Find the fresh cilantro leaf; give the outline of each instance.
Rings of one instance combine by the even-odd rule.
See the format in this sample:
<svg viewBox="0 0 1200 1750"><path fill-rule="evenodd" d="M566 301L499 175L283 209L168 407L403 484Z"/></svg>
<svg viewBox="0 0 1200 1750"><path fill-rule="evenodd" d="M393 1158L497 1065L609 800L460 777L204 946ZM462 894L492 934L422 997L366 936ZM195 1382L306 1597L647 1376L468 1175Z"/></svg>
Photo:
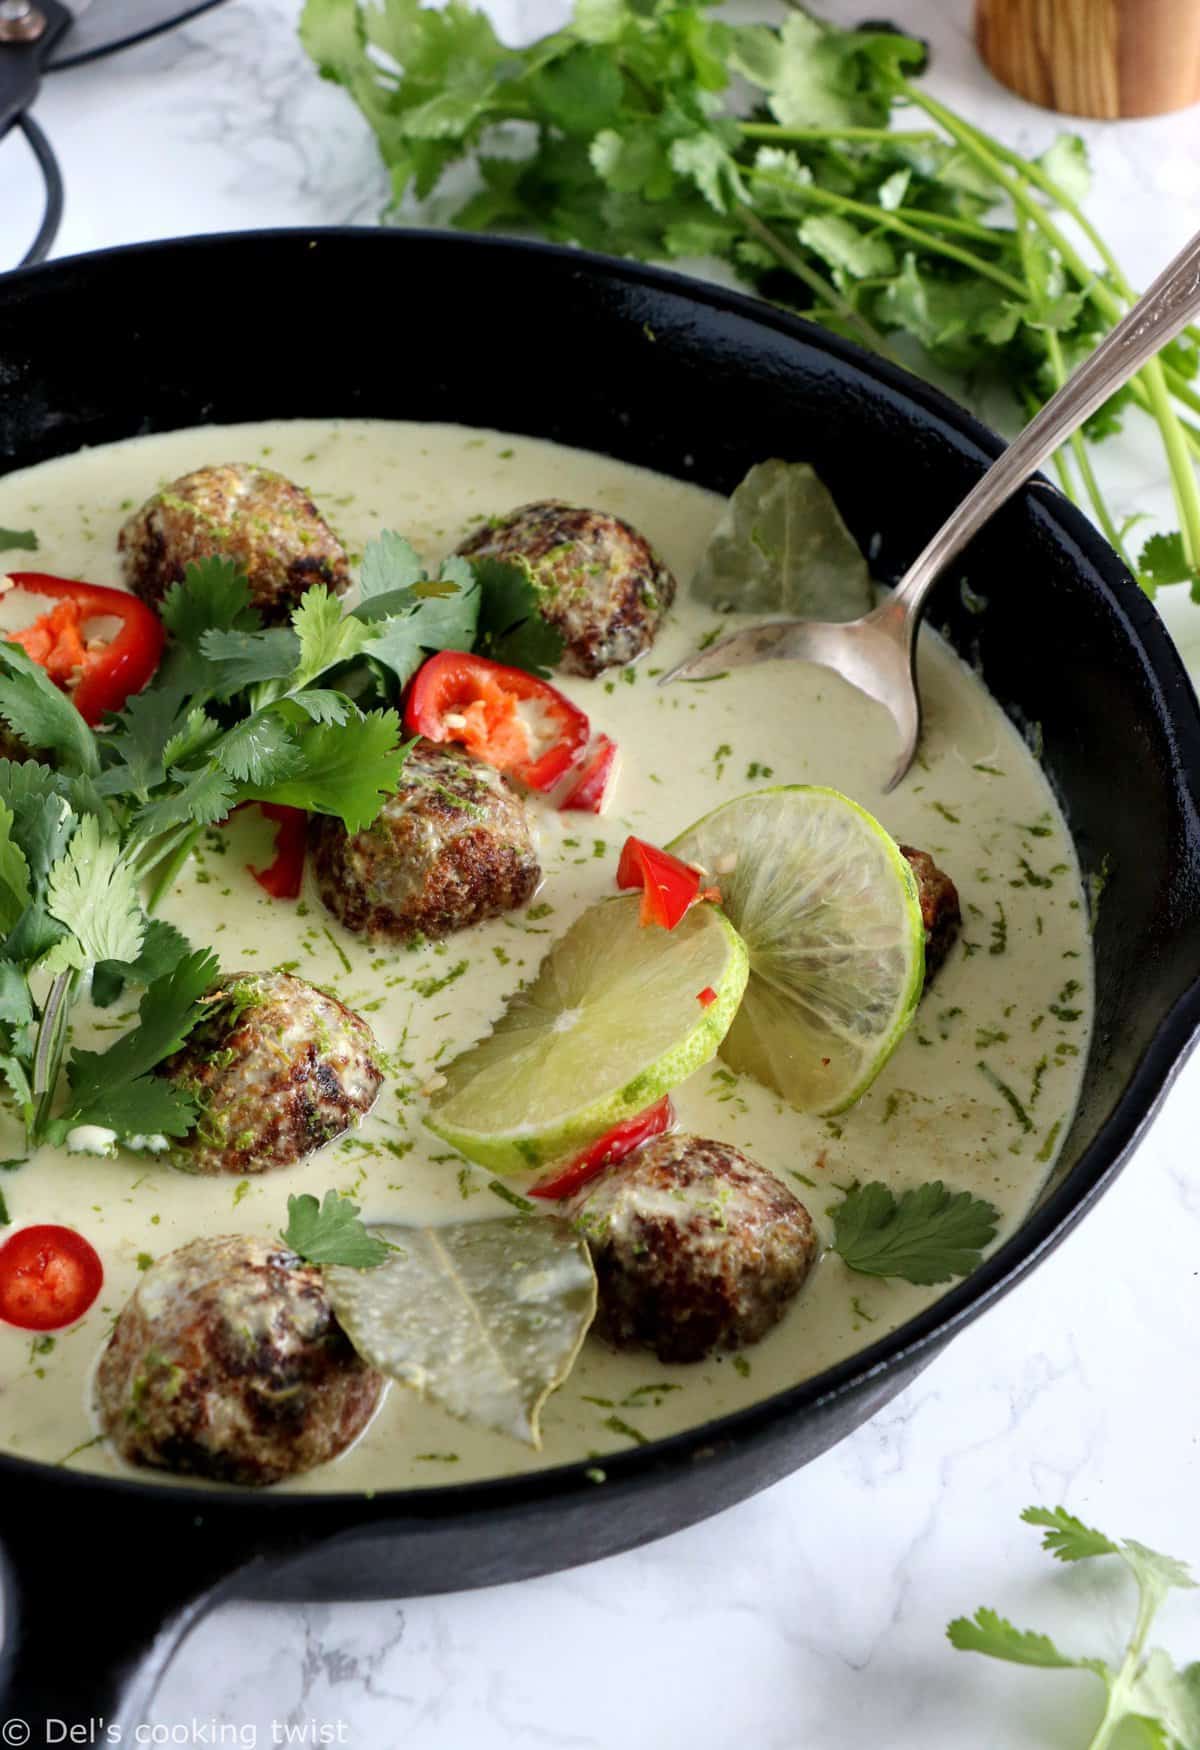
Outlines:
<svg viewBox="0 0 1200 1750"><path fill-rule="evenodd" d="M1025 1523L1047 1528L1041 1546L1063 1562L1072 1562L1097 1556L1119 1553L1119 1546L1102 1533L1088 1527L1061 1507L1050 1509L1034 1506L1024 1510L1020 1517Z"/></svg>
<svg viewBox="0 0 1200 1750"><path fill-rule="evenodd" d="M164 920L152 917L147 921L141 949L136 959L130 964L113 961L98 962L93 974L92 999L96 1007L110 1007L130 985L148 986L172 971L192 951L186 938L172 925Z"/></svg>
<svg viewBox="0 0 1200 1750"><path fill-rule="evenodd" d="M55 974L71 967L81 969L109 959L127 963L136 959L143 943L144 923L136 873L122 857L121 840L113 833L106 834L95 816L88 815L80 821L65 852L48 873L46 906L51 916L66 927L70 934L50 949L43 964Z"/></svg>
<svg viewBox="0 0 1200 1750"><path fill-rule="evenodd" d="M288 1200L288 1224L280 1236L286 1246L304 1260L313 1264L365 1269L382 1265L391 1253L387 1243L370 1234L359 1218L359 1206L330 1189L321 1203L313 1195L290 1196Z"/></svg>
<svg viewBox="0 0 1200 1750"><path fill-rule="evenodd" d="M189 822L203 826L222 819L231 811L236 795L236 785L228 774L213 765L190 772L174 767L170 775L178 787L174 792L152 801L137 811L133 822L145 839L153 838L172 827Z"/></svg>
<svg viewBox="0 0 1200 1750"><path fill-rule="evenodd" d="M1092 175L1087 146L1082 136L1064 133L1057 136L1049 148L1034 161L1041 169L1069 199L1080 204L1090 192Z"/></svg>
<svg viewBox="0 0 1200 1750"><path fill-rule="evenodd" d="M672 169L683 178L694 183L707 202L716 212L724 214L744 203L747 192L737 163L725 144L712 134L697 132L671 142L669 150L669 161Z"/></svg>
<svg viewBox="0 0 1200 1750"><path fill-rule="evenodd" d="M1079 1661L1060 1653L1049 1636L1034 1631L1018 1629L1007 1619L990 1609L980 1608L973 1618L957 1618L948 1625L947 1636L955 1649L976 1652L1011 1662L1045 1668L1077 1668Z"/></svg>
<svg viewBox="0 0 1200 1750"><path fill-rule="evenodd" d="M473 562L481 593L475 649L491 659L545 677L560 660L566 643L561 631L543 618L536 584L527 566L483 558Z"/></svg>
<svg viewBox="0 0 1200 1750"><path fill-rule="evenodd" d="M800 240L837 272L859 279L891 274L895 269L894 252L884 236L874 230L865 230L839 214L814 214L804 220L798 231Z"/></svg>
<svg viewBox="0 0 1200 1750"><path fill-rule="evenodd" d="M388 667L403 686L429 653L445 649L470 650L475 640L479 609L479 590L472 576L465 585L446 577L420 583L408 590L381 596L363 606L370 617L366 654Z"/></svg>
<svg viewBox="0 0 1200 1750"><path fill-rule="evenodd" d="M1177 531L1169 534L1161 533L1150 536L1143 545L1138 560L1138 573L1152 594L1157 588L1185 582L1192 583L1194 594L1200 579L1196 571L1189 564L1185 553L1181 534Z"/></svg>
<svg viewBox="0 0 1200 1750"><path fill-rule="evenodd" d="M621 70L610 53L581 43L548 64L534 69L530 81L530 90L543 115L564 134L589 140L604 127L620 125L625 92Z"/></svg>
<svg viewBox="0 0 1200 1750"><path fill-rule="evenodd" d="M99 1089L90 1103L68 1120L55 1121L54 1139L67 1135L67 1129L84 1124L98 1125L115 1131L120 1139L158 1135L177 1138L185 1136L195 1124L198 1108L195 1098L181 1087L159 1076L146 1075L127 1081L117 1082Z"/></svg>
<svg viewBox="0 0 1200 1750"><path fill-rule="evenodd" d="M1200 1744L1200 1663L1194 1663L1181 1670L1177 1670L1169 1654L1160 1648L1151 1650L1128 1690L1129 1715L1146 1731L1149 1727L1150 1742L1164 1750L1189 1750Z"/></svg>
<svg viewBox="0 0 1200 1750"><path fill-rule="evenodd" d="M369 637L363 624L356 616L343 613L342 602L323 585L315 585L306 591L292 617L292 626L299 645L299 656L294 672L289 678L289 690L298 690L333 668L350 660L361 652Z"/></svg>
<svg viewBox="0 0 1200 1750"><path fill-rule="evenodd" d="M406 749L401 745L401 726L395 711L361 713L340 724L311 724L296 731L300 758L295 775L272 783L245 785L242 799L276 803L340 818L351 833L364 828L375 819L385 797L396 790Z"/></svg>
<svg viewBox="0 0 1200 1750"><path fill-rule="evenodd" d="M300 748L285 720L276 712L260 711L227 733L215 749L216 757L224 771L237 781L258 784L274 782L295 774L301 761Z"/></svg>
<svg viewBox="0 0 1200 1750"><path fill-rule="evenodd" d="M32 1110L33 1100L32 1089L25 1066L18 1058L10 1054L0 1055L0 1070L8 1084L18 1106L26 1112Z"/></svg>
<svg viewBox="0 0 1200 1750"><path fill-rule="evenodd" d="M393 531L386 530L366 544L359 572L359 591L361 603L365 604L374 597L409 588L425 579L425 569L416 551L406 539Z"/></svg>
<svg viewBox="0 0 1200 1750"><path fill-rule="evenodd" d="M0 526L0 551L18 550L36 551L39 545L36 533L32 530L15 530Z"/></svg>
<svg viewBox="0 0 1200 1750"><path fill-rule="evenodd" d="M28 981L23 971L12 960L0 959L0 1021L14 1027L22 1027L31 1023L34 1018L32 998Z"/></svg>
<svg viewBox="0 0 1200 1750"><path fill-rule="evenodd" d="M291 628L275 627L264 631L252 632L218 629L207 630L201 635L200 645L203 656L211 666L213 678L212 690L220 696L227 697L252 685L283 680L293 673L300 659L299 639Z"/></svg>
<svg viewBox="0 0 1200 1750"><path fill-rule="evenodd" d="M989 1203L966 1192L953 1193L939 1180L903 1192L899 1198L881 1181L854 1188L832 1212L835 1225L834 1247L849 1268L873 1276L897 1276L918 1285L933 1285L966 1275L980 1264L982 1249L995 1237L1000 1213Z"/></svg>
<svg viewBox="0 0 1200 1750"><path fill-rule="evenodd" d="M368 546L364 559L363 598L353 617L370 627L363 645L366 654L389 669L400 685L404 685L429 653L444 649L470 650L475 636L479 607L479 590L471 564L456 555L445 561L436 580L427 577L410 543L389 531Z"/></svg>
<svg viewBox="0 0 1200 1750"><path fill-rule="evenodd" d="M58 756L58 761L69 770L95 776L100 766L97 739L69 699L20 646L0 638L0 717L30 748L47 750Z"/></svg>
<svg viewBox="0 0 1200 1750"><path fill-rule="evenodd" d="M314 722L339 724L347 721L355 708L344 693L328 689L307 688L292 696L288 703L298 708Z"/></svg>
<svg viewBox="0 0 1200 1750"><path fill-rule="evenodd" d="M168 769L185 764L209 748L221 733L221 726L201 706L191 708L163 745L162 754L164 766Z"/></svg>
<svg viewBox="0 0 1200 1750"><path fill-rule="evenodd" d="M1123 1742L1122 1726L1137 1727L1142 1741L1165 1750L1190 1750L1200 1743L1200 1663L1179 1670L1161 1648L1144 1652L1147 1632L1169 1589L1195 1587L1186 1564L1128 1539L1117 1543L1061 1508L1029 1507L1020 1515L1025 1522L1045 1528L1043 1546L1059 1559L1072 1562L1113 1555L1124 1561L1138 1584L1137 1618L1117 1668L1096 1657L1066 1655L1043 1633L1018 1629L992 1609L979 1609L973 1618L957 1618L948 1626L947 1635L954 1647L1011 1662L1044 1668L1074 1668L1090 1672L1104 1682L1107 1708L1093 1744Z"/></svg>
<svg viewBox="0 0 1200 1750"><path fill-rule="evenodd" d="M176 734L181 720L183 694L155 682L132 696L114 720L111 730L103 739L102 750L107 763L97 782L101 793L107 796L130 795L144 801L152 789L165 780L164 748L168 740Z"/></svg>
<svg viewBox="0 0 1200 1750"><path fill-rule="evenodd" d="M191 1031L206 1013L202 998L220 976L215 956L208 950L192 952L147 987L141 999L138 1024L104 1052L75 1050L67 1067L72 1109L66 1125L88 1122L107 1124L122 1134L153 1133L183 1135L189 1127L195 1108L182 1096L169 1111L158 1097L158 1081L145 1085L153 1070L183 1045Z"/></svg>
<svg viewBox="0 0 1200 1750"><path fill-rule="evenodd" d="M1131 1539L1121 1541L1118 1552L1142 1587L1163 1596L1170 1589L1196 1589L1198 1583L1192 1576L1187 1564L1177 1559L1160 1553Z"/></svg>
<svg viewBox="0 0 1200 1750"><path fill-rule="evenodd" d="M260 616L253 607L249 582L241 568L229 558L215 556L188 563L183 580L170 586L160 605L160 616L174 641L194 653L200 653L204 634L210 630L253 631L260 625Z"/></svg>
<svg viewBox="0 0 1200 1750"><path fill-rule="evenodd" d="M32 899L29 865L24 853L13 837L14 813L4 802L0 801L0 934L6 937L25 913Z"/></svg>
<svg viewBox="0 0 1200 1750"><path fill-rule="evenodd" d="M68 781L36 762L15 763L0 760L0 787L13 814L12 833L27 862L32 899L4 941L3 953L23 966L33 962L65 934L64 927L54 920L45 906L50 872L63 856L79 819L67 797Z"/></svg>

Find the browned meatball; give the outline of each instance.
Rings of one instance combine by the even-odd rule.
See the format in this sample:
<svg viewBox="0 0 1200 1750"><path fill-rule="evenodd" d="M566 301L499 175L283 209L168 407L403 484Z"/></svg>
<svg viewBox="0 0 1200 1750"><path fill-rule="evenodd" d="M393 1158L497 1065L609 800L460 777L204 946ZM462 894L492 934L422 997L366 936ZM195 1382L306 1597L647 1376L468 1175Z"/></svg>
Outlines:
<svg viewBox="0 0 1200 1750"><path fill-rule="evenodd" d="M802 1285L816 1257L818 1244L808 1211L778 1178L731 1145L687 1135L669 1135L656 1139L607 1170L577 1206L576 1217L588 1239L599 1279L599 1330L618 1346L646 1346L664 1363L696 1362L715 1350L735 1350L759 1340L776 1323Z"/></svg>
<svg viewBox="0 0 1200 1750"><path fill-rule="evenodd" d="M628 664L650 646L677 590L675 579L641 534L616 516L551 500L529 504L488 522L459 545L459 554L526 564L538 591L542 615L564 635L565 649L559 665L563 670L592 677L610 666Z"/></svg>
<svg viewBox="0 0 1200 1750"><path fill-rule="evenodd" d="M306 1471L337 1456L364 1428L379 1401L384 1379L359 1358L333 1315L319 1267L306 1264L281 1245L245 1236L196 1239L149 1267L122 1312L101 1359L97 1375L97 1404L103 1428L126 1461L235 1484L263 1486Z"/></svg>
<svg viewBox="0 0 1200 1750"><path fill-rule="evenodd" d="M533 895L541 876L523 800L499 773L461 750L420 741L408 752L397 792L388 798L373 825L353 835L331 817L319 817L312 828L317 886L326 905L345 926L371 937L411 944L423 938L437 939L523 904Z"/></svg>
<svg viewBox="0 0 1200 1750"><path fill-rule="evenodd" d="M372 1107L382 1081L375 1039L366 1023L338 999L291 975L274 972L233 974L207 994L208 1013L179 1052L167 1060L160 1072L197 1097L201 1113L194 1131L174 1150L175 1163L195 1173L255 1174L294 1163L344 1133Z"/></svg>
<svg viewBox="0 0 1200 1750"><path fill-rule="evenodd" d="M901 845L900 850L910 864L916 877L926 936L925 955L925 985L929 984L944 962L960 931L961 913L959 898L955 884L936 864L929 854L909 846Z"/></svg>
<svg viewBox="0 0 1200 1750"><path fill-rule="evenodd" d="M277 472L251 464L231 463L207 467L183 476L154 495L126 521L117 538L126 578L135 593L157 605L171 584L182 580L188 563L217 555L231 559L246 572L254 605L268 622L284 622L309 586L320 582L341 594L349 585L348 556L305 492Z"/></svg>

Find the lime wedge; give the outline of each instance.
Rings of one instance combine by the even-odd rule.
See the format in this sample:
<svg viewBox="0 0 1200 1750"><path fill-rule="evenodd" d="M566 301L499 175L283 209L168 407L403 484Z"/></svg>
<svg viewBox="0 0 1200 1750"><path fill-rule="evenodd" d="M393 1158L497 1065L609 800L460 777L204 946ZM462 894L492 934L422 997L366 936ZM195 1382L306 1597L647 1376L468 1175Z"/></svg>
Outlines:
<svg viewBox="0 0 1200 1750"><path fill-rule="evenodd" d="M747 944L751 973L745 997L720 1050L725 1063L771 1087L799 1110L832 1115L857 1101L882 1067L910 1023L923 987L924 931L915 877L898 846L871 815L835 790L819 787L773 787L736 799L703 818L669 846L677 857L700 864L720 889L724 908Z"/></svg>
<svg viewBox="0 0 1200 1750"><path fill-rule="evenodd" d="M639 925L639 896L608 900L587 910L549 952L531 985L515 994L491 1033L443 1068L446 1083L434 1094L426 1124L467 1157L498 1172L520 1171L562 1157L655 1102L715 1055L741 1000L748 973L745 946L727 918L711 904L696 905L674 930ZM699 1000L711 990L716 1000Z"/></svg>

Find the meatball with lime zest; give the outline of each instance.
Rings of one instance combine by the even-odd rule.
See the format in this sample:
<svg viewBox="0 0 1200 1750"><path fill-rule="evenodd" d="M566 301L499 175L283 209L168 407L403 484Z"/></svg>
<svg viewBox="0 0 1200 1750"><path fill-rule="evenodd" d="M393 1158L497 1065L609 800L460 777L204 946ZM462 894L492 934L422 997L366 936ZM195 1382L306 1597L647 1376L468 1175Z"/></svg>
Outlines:
<svg viewBox="0 0 1200 1750"><path fill-rule="evenodd" d="M118 546L127 582L134 593L156 606L172 585L183 580L187 564L216 556L229 559L245 572L253 604L268 623L286 622L308 588L321 583L336 593L344 593L350 582L348 558L341 544L306 493L280 473L251 463L228 463L197 469L163 488L128 518L119 533Z"/></svg>
<svg viewBox="0 0 1200 1750"><path fill-rule="evenodd" d="M401 771L399 788L385 802L373 825L353 834L331 817L317 817L312 828L316 882L324 904L345 927L371 938L411 945L440 938L527 903L542 879L524 801L498 771L457 748L422 740L412 745Z"/></svg>
<svg viewBox="0 0 1200 1750"><path fill-rule="evenodd" d="M604 512L550 500L531 503L491 520L460 543L458 553L468 558L489 558L525 567L535 587L542 616L564 636L561 670L592 677L610 667L630 663L650 647L676 592L676 579L640 533L619 518Z"/></svg>
<svg viewBox="0 0 1200 1750"><path fill-rule="evenodd" d="M664 1363L694 1363L714 1352L736 1350L760 1340L781 1318L817 1259L818 1241L807 1209L778 1178L730 1144L685 1134L670 1134L652 1141L606 1171L575 1206L575 1218L591 1248L599 1285L598 1331L618 1347L648 1347Z"/></svg>
<svg viewBox="0 0 1200 1750"><path fill-rule="evenodd" d="M194 1130L173 1149L174 1164L195 1173L248 1175L289 1166L344 1134L372 1108L383 1079L375 1038L365 1022L337 998L288 973L244 973L229 976L205 996L206 1013L181 1049L158 1072L195 1098L200 1112Z"/></svg>
<svg viewBox="0 0 1200 1750"><path fill-rule="evenodd" d="M384 1378L359 1358L334 1316L320 1269L302 1261L281 1244L243 1236L197 1239L149 1265L118 1319L96 1374L97 1405L102 1427L122 1457L131 1463L233 1484L261 1486L299 1475L338 1456L366 1426L382 1394Z"/></svg>

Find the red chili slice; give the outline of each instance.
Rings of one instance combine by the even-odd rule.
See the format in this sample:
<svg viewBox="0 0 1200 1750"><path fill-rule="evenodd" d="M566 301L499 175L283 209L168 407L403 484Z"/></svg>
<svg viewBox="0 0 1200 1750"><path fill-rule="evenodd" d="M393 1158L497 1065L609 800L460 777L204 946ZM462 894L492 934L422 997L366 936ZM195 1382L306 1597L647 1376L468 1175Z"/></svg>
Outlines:
<svg viewBox="0 0 1200 1750"><path fill-rule="evenodd" d="M619 748L607 735L601 735L598 740L596 750L592 756L584 765L578 777L559 804L560 811L583 811L598 814L603 811L616 771Z"/></svg>
<svg viewBox="0 0 1200 1750"><path fill-rule="evenodd" d="M705 986L698 994L698 1001L702 1007L707 1008L717 1001L717 993L714 988L710 986Z"/></svg>
<svg viewBox="0 0 1200 1750"><path fill-rule="evenodd" d="M263 803L256 804L264 817L276 824L273 861L262 871L247 864L249 871L263 889L274 898L295 899L300 895L304 870L307 840L307 812L285 805Z"/></svg>
<svg viewBox="0 0 1200 1750"><path fill-rule="evenodd" d="M43 1331L57 1329L75 1323L95 1301L103 1282L103 1267L94 1247L76 1231L57 1225L36 1225L18 1231L0 1247L0 1320L24 1329Z"/></svg>
<svg viewBox="0 0 1200 1750"><path fill-rule="evenodd" d="M610 1166L621 1160L644 1143L669 1129L675 1121L674 1107L668 1095L652 1107L619 1124L568 1163L530 1188L529 1194L540 1198L560 1200L572 1195Z"/></svg>
<svg viewBox="0 0 1200 1750"><path fill-rule="evenodd" d="M551 790L580 758L590 737L588 717L554 687L521 669L506 666L474 654L446 650L425 661L411 684L404 716L406 730L438 743L458 742L482 760L541 793ZM518 708L523 703L531 708L523 716Z"/></svg>
<svg viewBox="0 0 1200 1750"><path fill-rule="evenodd" d="M622 847L617 874L617 886L623 889L641 887L643 891L640 919L642 925L656 924L669 929L674 928L697 900L709 894L701 895L699 872L671 854L631 835Z"/></svg>
<svg viewBox="0 0 1200 1750"><path fill-rule="evenodd" d="M8 574L10 583L20 590L55 600L55 605L22 630L7 634L9 641L19 644L71 698L87 723L98 725L108 713L115 712L149 680L160 662L165 636L161 621L144 602L124 591L39 573L19 571ZM118 620L119 628L111 638L87 637L87 626L99 620Z"/></svg>

